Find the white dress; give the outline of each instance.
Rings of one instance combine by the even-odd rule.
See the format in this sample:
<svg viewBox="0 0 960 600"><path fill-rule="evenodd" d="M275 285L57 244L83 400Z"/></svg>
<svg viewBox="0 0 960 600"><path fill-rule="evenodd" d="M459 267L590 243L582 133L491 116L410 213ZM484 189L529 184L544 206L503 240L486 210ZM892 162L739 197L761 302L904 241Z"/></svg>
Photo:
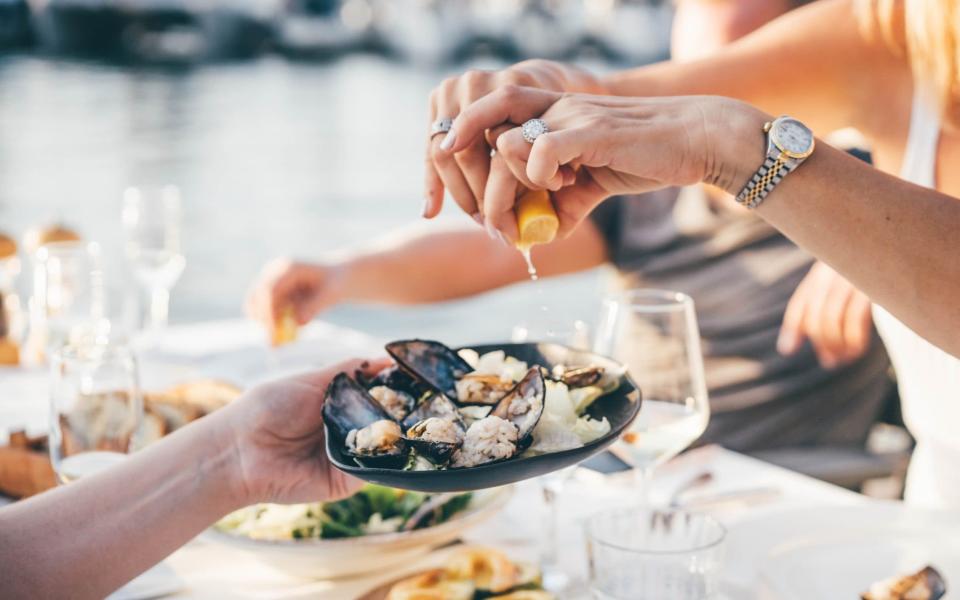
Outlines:
<svg viewBox="0 0 960 600"><path fill-rule="evenodd" d="M918 506L960 509L960 360L929 343L878 305L873 310L876 324L897 374L905 422L917 442L907 476L905 496L907 502ZM934 187L937 150L940 132L939 115L921 95L916 93L913 104L908 140L900 177L919 185Z"/></svg>

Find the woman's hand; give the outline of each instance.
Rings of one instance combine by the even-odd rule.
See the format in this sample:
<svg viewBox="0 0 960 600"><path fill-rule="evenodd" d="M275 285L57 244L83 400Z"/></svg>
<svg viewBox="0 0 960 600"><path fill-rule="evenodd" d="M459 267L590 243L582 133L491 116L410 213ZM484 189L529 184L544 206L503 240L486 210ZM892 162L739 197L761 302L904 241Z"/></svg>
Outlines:
<svg viewBox="0 0 960 600"><path fill-rule="evenodd" d="M230 444L234 473L234 488L248 503L263 502L293 503L341 498L350 495L359 489L361 482L334 468L327 460L321 410L327 385L338 372L354 373L359 368L371 375L388 364L387 359L375 364L355 359L317 372L272 382L256 387L236 401L211 417L219 420L224 439Z"/></svg>
<svg viewBox="0 0 960 600"><path fill-rule="evenodd" d="M601 201L610 195L643 192L670 185L685 185L706 181L734 193L763 160L763 113L739 101L717 97L630 98L558 93L529 87L505 86L464 108L454 125L457 135L451 147L443 151L454 157L484 137L486 131L493 129L496 149L480 208L489 229L499 230L512 242L518 237L513 209L518 185L550 190L560 221L560 236L567 235ZM499 125L522 123L531 118L542 118L550 130L529 144L516 126L504 131Z"/></svg>
<svg viewBox="0 0 960 600"><path fill-rule="evenodd" d="M279 325L283 312L291 309L298 324L302 325L308 322L320 312L340 302L341 267L299 262L288 259L275 259L267 264L262 270L256 282L248 293L244 308L248 315L264 325L271 335Z"/></svg>
<svg viewBox="0 0 960 600"><path fill-rule="evenodd" d="M809 339L822 366L827 369L833 369L856 360L868 350L871 341L872 323L871 303L868 297L826 264L817 261L794 292L787 307L777 344L780 354L789 355L798 351L805 340Z"/></svg>
<svg viewBox="0 0 960 600"><path fill-rule="evenodd" d="M580 92L603 93L602 85L594 76L578 68L545 60L527 60L498 72L477 70L469 71L460 76L448 78L430 95L429 124L443 118L454 119L469 105L498 88L509 85L525 86L560 92ZM428 128L426 159L425 205L423 215L428 218L436 216L441 209L445 188L468 215L478 215L478 206L483 197L490 166L490 144L480 135L471 140L469 144L461 145L456 154L442 151L440 146L453 144L459 134L456 127L446 134L431 135Z"/></svg>

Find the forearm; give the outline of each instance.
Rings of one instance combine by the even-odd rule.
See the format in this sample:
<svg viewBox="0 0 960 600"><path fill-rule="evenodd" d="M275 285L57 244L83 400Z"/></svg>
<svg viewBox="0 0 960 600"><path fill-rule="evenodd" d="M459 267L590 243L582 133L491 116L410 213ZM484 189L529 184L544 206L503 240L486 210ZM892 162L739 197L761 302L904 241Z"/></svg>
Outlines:
<svg viewBox="0 0 960 600"><path fill-rule="evenodd" d="M0 578L5 598L101 598L167 556L222 515L245 504L241 494L231 488L230 446L220 442L215 422L203 420L134 455L114 469L75 482L0 510Z"/></svg>
<svg viewBox="0 0 960 600"><path fill-rule="evenodd" d="M772 191L756 212L802 247L829 264L871 298L928 340L950 353L960 356L960 314L956 301L960 294L960 256L957 245L957 233L960 229L960 201L930 189L920 187L883 173L823 143L819 143L812 156ZM763 159L762 115L754 114L731 139L738 141L725 146L728 153L724 161L732 167L726 189L736 194Z"/></svg>
<svg viewBox="0 0 960 600"><path fill-rule="evenodd" d="M866 40L861 33L851 0L823 0L785 15L707 58L687 63L665 62L613 74L602 82L611 95L632 96L720 95L744 100L771 114L789 114L803 120L819 131L830 131L850 125L864 126L860 121L875 90L870 80L898 61L882 44Z"/></svg>
<svg viewBox="0 0 960 600"><path fill-rule="evenodd" d="M470 296L522 281L529 278L524 260L516 249L493 240L479 227L469 225L438 230L436 226L420 226L402 234L379 242L373 248L355 253L339 259L341 301L398 304L414 304L448 300ZM569 239L533 250L536 265L545 277L579 271L599 265L606 259L603 242L593 227L585 223L584 230Z"/></svg>

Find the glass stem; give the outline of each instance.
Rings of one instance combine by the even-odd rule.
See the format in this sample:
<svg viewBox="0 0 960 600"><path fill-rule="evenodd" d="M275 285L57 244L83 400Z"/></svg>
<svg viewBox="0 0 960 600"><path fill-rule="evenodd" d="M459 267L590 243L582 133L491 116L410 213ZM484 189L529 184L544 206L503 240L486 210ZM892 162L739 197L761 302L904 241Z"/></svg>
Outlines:
<svg viewBox="0 0 960 600"><path fill-rule="evenodd" d="M650 490L653 467L634 467L633 471L634 475L634 485L637 502L639 507L644 508L650 506Z"/></svg>
<svg viewBox="0 0 960 600"><path fill-rule="evenodd" d="M558 565L558 556L557 547L558 537L557 533L558 527L558 491L553 484L543 484L542 489L543 497L546 508L544 517L545 519L545 534L543 540L543 545L541 551L541 563L544 570L550 570L555 569Z"/></svg>
<svg viewBox="0 0 960 600"><path fill-rule="evenodd" d="M170 293L166 288L158 287L151 290L150 307L150 328L155 331L159 331L166 327L168 320Z"/></svg>

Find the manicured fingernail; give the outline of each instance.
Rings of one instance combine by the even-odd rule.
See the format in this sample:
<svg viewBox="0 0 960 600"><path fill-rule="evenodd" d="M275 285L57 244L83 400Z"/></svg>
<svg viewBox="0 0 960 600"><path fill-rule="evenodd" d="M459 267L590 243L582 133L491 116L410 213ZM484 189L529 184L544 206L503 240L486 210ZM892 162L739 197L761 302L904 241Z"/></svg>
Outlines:
<svg viewBox="0 0 960 600"><path fill-rule="evenodd" d="M778 352L782 355L791 355L795 350L796 342L796 338L792 333L784 332L777 339L776 345Z"/></svg>
<svg viewBox="0 0 960 600"><path fill-rule="evenodd" d="M493 226L491 222L487 222L485 226L487 233L491 240L498 241L500 240L499 233Z"/></svg>
<svg viewBox="0 0 960 600"><path fill-rule="evenodd" d="M422 215L423 217L427 217L429 208L430 208L431 203L431 199L429 195L429 193L425 199L424 198L424 203L422 209Z"/></svg>
<svg viewBox="0 0 960 600"><path fill-rule="evenodd" d="M456 132L453 128L446 133L446 134L440 145L440 149L446 151L450 150L454 145L456 141Z"/></svg>
<svg viewBox="0 0 960 600"><path fill-rule="evenodd" d="M471 216L476 223L482 227L483 225L484 227L484 221L482 215L478 212L474 212Z"/></svg>

